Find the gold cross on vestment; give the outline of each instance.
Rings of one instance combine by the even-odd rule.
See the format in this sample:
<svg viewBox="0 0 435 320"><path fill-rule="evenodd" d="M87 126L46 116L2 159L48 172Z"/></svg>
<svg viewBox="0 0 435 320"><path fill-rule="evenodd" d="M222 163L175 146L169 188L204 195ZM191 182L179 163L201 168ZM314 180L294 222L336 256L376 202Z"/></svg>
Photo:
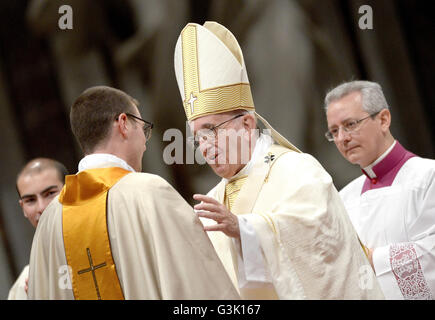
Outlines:
<svg viewBox="0 0 435 320"><path fill-rule="evenodd" d="M88 272L92 272L92 274L97 295L99 301L100 299L101 301L101 297L98 285L95 274L95 270L102 267L106 266L106 262L102 263L98 265L94 266L93 263L89 248L86 248L89 262L90 264L90 268L85 269L78 271L78 274L82 274Z"/></svg>

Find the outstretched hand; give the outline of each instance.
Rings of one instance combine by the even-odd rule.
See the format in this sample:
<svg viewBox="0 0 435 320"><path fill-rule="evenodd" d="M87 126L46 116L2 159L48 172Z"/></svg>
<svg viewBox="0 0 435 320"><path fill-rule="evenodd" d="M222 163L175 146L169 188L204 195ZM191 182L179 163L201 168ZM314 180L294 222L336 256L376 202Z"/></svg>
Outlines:
<svg viewBox="0 0 435 320"><path fill-rule="evenodd" d="M220 231L230 237L236 238L240 238L240 233L239 224L237 216L233 214L222 204L213 198L208 196L199 194L195 194L193 198L198 201L202 201L202 203L195 205L194 209L198 211L197 214L200 217L211 219L217 222L217 224L208 226L204 226L204 231Z"/></svg>

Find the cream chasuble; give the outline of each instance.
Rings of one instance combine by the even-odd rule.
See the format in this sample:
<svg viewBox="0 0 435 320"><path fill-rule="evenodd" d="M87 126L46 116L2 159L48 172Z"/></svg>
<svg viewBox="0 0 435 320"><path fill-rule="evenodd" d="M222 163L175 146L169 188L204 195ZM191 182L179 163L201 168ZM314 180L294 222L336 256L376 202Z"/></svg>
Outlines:
<svg viewBox="0 0 435 320"><path fill-rule="evenodd" d="M25 290L26 280L28 279L29 275L29 267L27 264L11 288L8 295L8 300L27 300L27 294Z"/></svg>
<svg viewBox="0 0 435 320"><path fill-rule="evenodd" d="M201 223L188 203L162 178L151 174L131 172L124 176L109 190L107 202L107 227L113 259L120 285L125 299L236 299L240 298L202 227ZM74 299L71 280L72 268L68 265L65 253L62 229L62 206L56 197L48 206L41 217L33 241L30 260L29 299ZM125 168L119 160L108 159L104 157L106 161L98 161L88 168L117 166ZM95 278L99 281L101 268L96 268L102 261L93 261Z"/></svg>
<svg viewBox="0 0 435 320"><path fill-rule="evenodd" d="M272 145L262 156L258 157L248 175L232 207L232 213L244 217L253 228L261 246L257 255L263 258L267 274L265 278L270 278L271 286L238 288L243 299L384 299L383 295L342 203L330 177L312 156L295 152L278 145ZM238 249L234 241L221 232L209 232L208 234L235 286L239 287ZM207 194L224 204L226 180L223 180ZM214 224L208 219L202 219L204 224Z"/></svg>
<svg viewBox="0 0 435 320"><path fill-rule="evenodd" d="M222 181L207 194L221 203L228 205L239 218L241 244L221 232L207 232L234 285L240 290L243 299L382 299L383 297L373 272L360 244L331 178L312 156L304 154L271 126L265 119L255 112L255 116L270 130L270 135L280 146L274 145L255 156L237 175L248 175L238 192L238 185L228 192L228 203L226 204L225 193L226 179ZM255 111L246 66L240 46L231 31L216 22L207 22L203 25L188 23L182 30L175 46L174 59L174 68L186 117L190 121L209 115L236 110ZM204 224L216 224L212 219L202 219ZM259 282L258 286L248 285L252 278ZM249 273L249 279L243 279L241 275ZM246 246L246 240L254 245ZM231 182L228 188L233 187Z"/></svg>

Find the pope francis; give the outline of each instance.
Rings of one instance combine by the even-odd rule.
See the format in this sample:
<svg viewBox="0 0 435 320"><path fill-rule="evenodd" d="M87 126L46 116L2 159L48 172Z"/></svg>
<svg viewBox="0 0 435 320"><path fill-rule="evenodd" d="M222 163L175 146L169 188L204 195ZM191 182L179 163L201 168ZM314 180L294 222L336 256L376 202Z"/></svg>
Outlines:
<svg viewBox="0 0 435 320"><path fill-rule="evenodd" d="M380 299L384 298L363 249L348 217L330 176L312 156L301 152L268 124L255 110L244 60L239 44L230 31L216 22L207 22L203 25L190 23L182 30L175 47L174 63L176 76L185 111L193 136L191 141L194 147L198 148L209 165L222 180L206 195L194 195L194 199L200 201L195 208L228 274L243 299ZM267 127L270 134L259 134L257 127L257 118Z"/></svg>
<svg viewBox="0 0 435 320"><path fill-rule="evenodd" d="M80 95L71 108L71 128L86 156L80 161L78 174L66 176L65 185L60 194L49 204L41 218L33 241L30 260L29 299L238 299L239 296L193 210L165 180L156 175L141 173L142 157L151 134L152 124L142 119L137 107L138 102L123 92L113 88L100 86L88 89Z"/></svg>

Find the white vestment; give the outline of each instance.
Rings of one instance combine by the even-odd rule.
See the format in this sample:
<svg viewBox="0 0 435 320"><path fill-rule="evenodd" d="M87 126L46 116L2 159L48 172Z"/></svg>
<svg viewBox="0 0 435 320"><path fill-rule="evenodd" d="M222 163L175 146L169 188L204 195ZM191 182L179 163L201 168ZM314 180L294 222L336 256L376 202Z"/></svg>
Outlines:
<svg viewBox="0 0 435 320"><path fill-rule="evenodd" d="M241 171L248 176L232 207L232 213L238 215L240 221L244 220L241 232L241 245L221 232L207 232L228 273L244 299L384 299L383 295L367 259L359 243L358 238L330 176L312 156L294 152L276 144L264 149L261 141L255 148L251 162ZM223 204L227 180L223 179L223 180L207 194ZM204 224L214 224L213 220L201 219ZM255 244L246 243L251 238ZM257 147L262 151L257 153Z"/></svg>
<svg viewBox="0 0 435 320"><path fill-rule="evenodd" d="M11 288L8 295L8 300L27 300L27 294L25 290L26 282L29 276L29 265L26 265L21 273Z"/></svg>
<svg viewBox="0 0 435 320"><path fill-rule="evenodd" d="M236 299L240 298L217 255L198 218L189 204L163 179L156 175L132 172L121 178L108 192L107 217L108 230L113 259L116 266L116 270L125 299ZM62 206L56 197L48 206L41 217L33 241L30 260L29 299L74 299L65 253L62 230ZM93 155L85 157L87 166L79 165L80 170L115 166L127 168L125 162L111 155ZM99 271L94 271L97 278Z"/></svg>
<svg viewBox="0 0 435 320"><path fill-rule="evenodd" d="M368 177L363 175L353 181L340 191L347 210L355 228L362 242L366 247L374 249L373 260L376 275L386 298L391 299L433 299L435 295L435 161L414 156L405 150L398 143L392 148L365 171ZM412 157L404 158L407 154ZM370 178L374 182L370 185ZM376 184L383 183L381 187Z"/></svg>

